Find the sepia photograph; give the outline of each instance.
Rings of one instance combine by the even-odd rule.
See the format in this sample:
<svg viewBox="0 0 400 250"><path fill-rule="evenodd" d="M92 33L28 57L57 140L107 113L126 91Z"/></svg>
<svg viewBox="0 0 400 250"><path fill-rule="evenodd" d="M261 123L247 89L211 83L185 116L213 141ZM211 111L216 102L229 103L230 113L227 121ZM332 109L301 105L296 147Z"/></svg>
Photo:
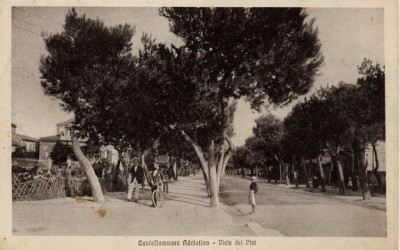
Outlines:
<svg viewBox="0 0 400 250"><path fill-rule="evenodd" d="M49 6L11 5L9 14L10 42L9 120L3 119L1 126L8 131L8 162L1 167L7 169L11 235L35 240L39 236L133 236L133 245L121 247L114 245L111 249L174 249L178 247L250 249L265 249L262 242L272 239L349 239L386 239L397 232L397 203L398 148L388 147L398 143L397 132L391 132L388 127L398 115L398 107L388 109L398 95L398 79L387 80L385 73L397 65L388 66L385 30L388 17L384 7L322 7L172 6L98 6ZM375 245L364 244L362 249L383 249ZM309 249L317 249L317 245L310 245ZM388 211L396 214L389 218Z"/></svg>

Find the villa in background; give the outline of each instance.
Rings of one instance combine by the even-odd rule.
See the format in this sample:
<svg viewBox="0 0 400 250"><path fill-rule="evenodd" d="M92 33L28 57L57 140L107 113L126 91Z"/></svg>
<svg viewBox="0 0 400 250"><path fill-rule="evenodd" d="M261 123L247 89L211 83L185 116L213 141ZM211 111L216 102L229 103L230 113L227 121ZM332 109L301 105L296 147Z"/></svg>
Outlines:
<svg viewBox="0 0 400 250"><path fill-rule="evenodd" d="M71 136L74 118L66 121L56 124L57 128L57 134L52 136L44 137L39 139L40 144L39 151L39 160L46 160L50 158L50 153L57 142L64 144L72 145ZM86 156L92 163L100 158L105 158L110 163L116 164L118 160L118 152L111 145L98 147L93 146L89 145L87 137L84 139L80 139L80 145Z"/></svg>
<svg viewBox="0 0 400 250"><path fill-rule="evenodd" d="M12 152L15 152L17 148L24 148L26 152L35 152L36 150L36 145L38 141L38 139L24 135L16 133L17 126L15 124L11 124L12 134Z"/></svg>

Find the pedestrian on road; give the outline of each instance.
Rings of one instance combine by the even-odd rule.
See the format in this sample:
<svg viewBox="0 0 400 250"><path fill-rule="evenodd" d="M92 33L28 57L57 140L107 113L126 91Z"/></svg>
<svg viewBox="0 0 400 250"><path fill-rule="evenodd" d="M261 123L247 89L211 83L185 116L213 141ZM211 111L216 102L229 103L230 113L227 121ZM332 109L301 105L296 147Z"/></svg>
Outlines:
<svg viewBox="0 0 400 250"><path fill-rule="evenodd" d="M159 184L166 181L166 179L162 171L159 166L160 164L160 162L156 160L155 159L153 164L154 166L154 170L151 174L150 172L150 179L151 193L157 189ZM155 206L155 204L152 205Z"/></svg>
<svg viewBox="0 0 400 250"><path fill-rule="evenodd" d="M142 185L144 177L143 179L143 169L139 164L139 159L134 157L133 162L131 168L129 172L128 179L129 186L128 190L127 199L129 201L131 201L133 189L135 189L134 200L136 202L138 202L139 194L139 189L140 185Z"/></svg>
<svg viewBox="0 0 400 250"><path fill-rule="evenodd" d="M255 213L256 209L256 202L255 195L258 191L258 184L254 181L256 181L256 176L251 176L252 182L249 188L250 189L249 196L249 202L252 206L252 213Z"/></svg>

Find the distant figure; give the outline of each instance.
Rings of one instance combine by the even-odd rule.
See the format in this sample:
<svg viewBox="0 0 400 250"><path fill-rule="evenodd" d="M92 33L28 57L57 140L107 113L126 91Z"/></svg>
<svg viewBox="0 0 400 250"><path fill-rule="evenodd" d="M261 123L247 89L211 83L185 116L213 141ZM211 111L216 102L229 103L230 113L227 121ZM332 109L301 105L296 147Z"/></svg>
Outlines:
<svg viewBox="0 0 400 250"><path fill-rule="evenodd" d="M72 161L70 156L67 156L67 158L66 162L67 168L71 168L72 166Z"/></svg>
<svg viewBox="0 0 400 250"><path fill-rule="evenodd" d="M46 166L47 168L45 169L50 170L52 169L52 162L51 158L48 158L46 161Z"/></svg>
<svg viewBox="0 0 400 250"><path fill-rule="evenodd" d="M196 167L198 167L194 164L192 164L192 168L193 176L197 175L196 174Z"/></svg>
<svg viewBox="0 0 400 250"><path fill-rule="evenodd" d="M100 158L98 159L93 164L93 168L96 175L98 179L101 179L103 171L103 168L102 163L100 159Z"/></svg>
<svg viewBox="0 0 400 250"><path fill-rule="evenodd" d="M63 178L63 173L62 166L59 166L57 169L57 176L56 174L57 178Z"/></svg>
<svg viewBox="0 0 400 250"><path fill-rule="evenodd" d="M103 180L103 171L104 165L100 158L94 163L93 164L93 168L96 175L99 181L99 183L101 187L102 193L106 192L105 191Z"/></svg>
<svg viewBox="0 0 400 250"><path fill-rule="evenodd" d="M255 195L258 191L258 184L254 181L256 181L256 176L252 176L252 182L249 188L250 189L249 196L249 202L252 206L252 213L255 213L256 209L256 202Z"/></svg>

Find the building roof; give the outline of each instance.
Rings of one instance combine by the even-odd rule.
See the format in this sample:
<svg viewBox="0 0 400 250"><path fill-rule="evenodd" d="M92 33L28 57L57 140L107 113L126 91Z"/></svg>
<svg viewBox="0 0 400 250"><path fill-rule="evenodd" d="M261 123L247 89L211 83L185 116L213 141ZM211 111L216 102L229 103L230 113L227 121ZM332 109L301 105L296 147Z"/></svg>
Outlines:
<svg viewBox="0 0 400 250"><path fill-rule="evenodd" d="M70 124L74 122L74 118L72 118L68 120L60 123L56 124L57 127L66 125Z"/></svg>
<svg viewBox="0 0 400 250"><path fill-rule="evenodd" d="M14 133L16 134L12 134L12 138L18 140L30 141L34 142L39 140L38 139L24 135L18 134Z"/></svg>
<svg viewBox="0 0 400 250"><path fill-rule="evenodd" d="M52 135L54 136L42 137L38 140L42 142L55 142L59 141L64 142L71 142L71 140L62 140L60 139L60 135ZM83 139L80 139L79 137L79 142L87 142L88 139L87 138Z"/></svg>
<svg viewBox="0 0 400 250"><path fill-rule="evenodd" d="M20 142L22 142L20 140L16 138L12 138L12 146L22 146Z"/></svg>
<svg viewBox="0 0 400 250"><path fill-rule="evenodd" d="M60 140L60 135L52 135L54 136L42 137L38 140L43 141L52 142L56 142Z"/></svg>

